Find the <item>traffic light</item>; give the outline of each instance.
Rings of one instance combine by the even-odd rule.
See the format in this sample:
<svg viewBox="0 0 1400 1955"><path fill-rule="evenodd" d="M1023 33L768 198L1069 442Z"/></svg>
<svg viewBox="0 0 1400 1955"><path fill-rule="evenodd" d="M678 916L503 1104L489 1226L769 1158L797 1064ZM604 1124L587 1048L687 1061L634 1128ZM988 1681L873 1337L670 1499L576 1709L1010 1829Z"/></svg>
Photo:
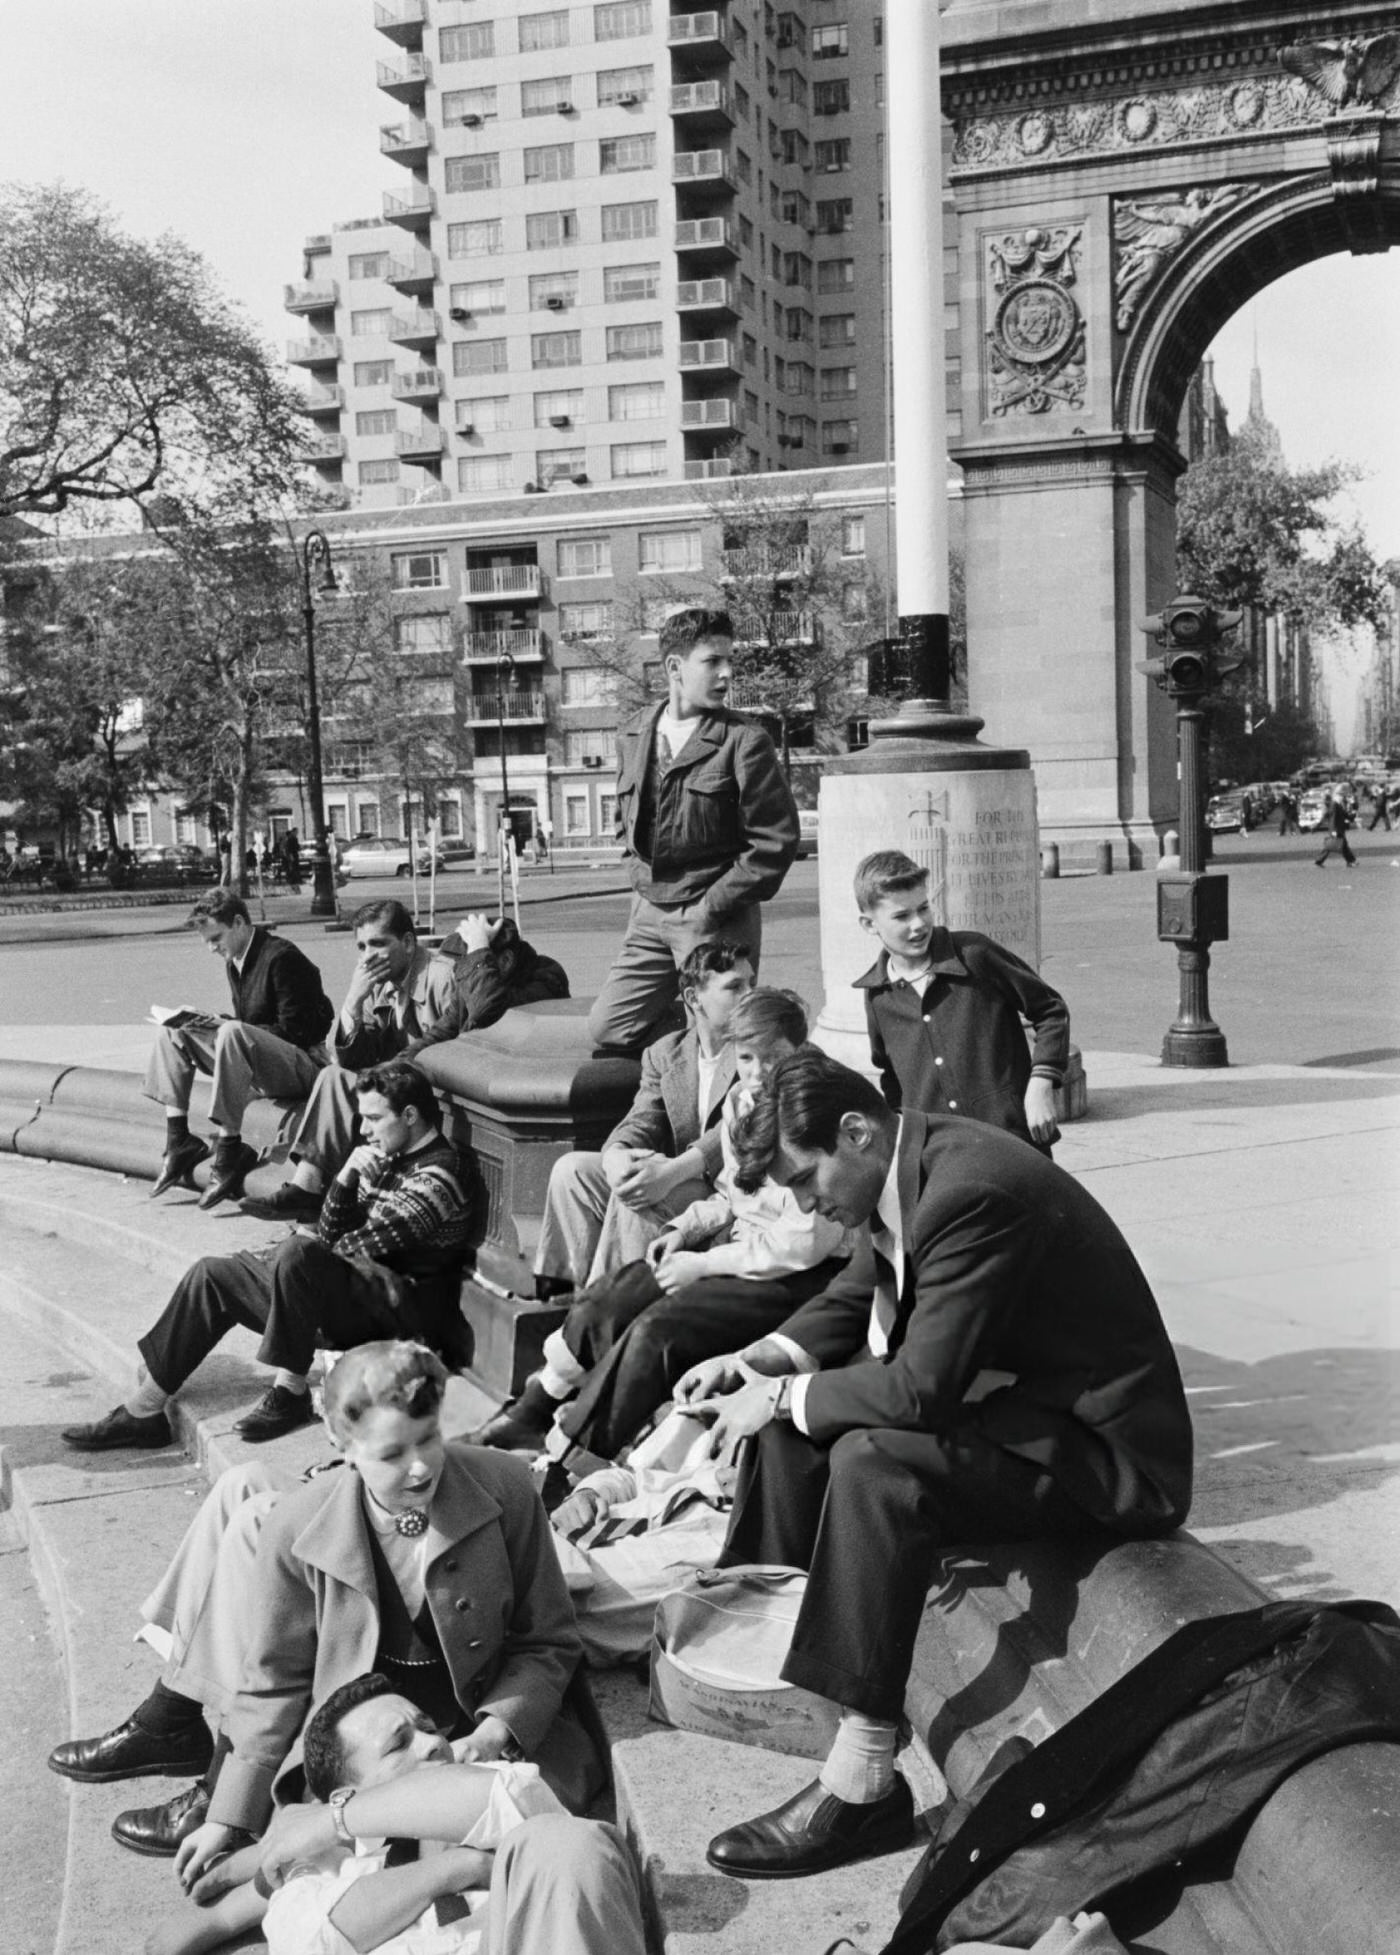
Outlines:
<svg viewBox="0 0 1400 1955"><path fill-rule="evenodd" d="M1175 599L1160 612L1146 619L1140 628L1150 634L1162 648L1161 656L1137 663L1137 669L1152 678L1161 688L1175 694L1206 692L1215 681L1244 662L1242 657L1221 657L1225 634L1238 628L1244 613L1218 609L1205 600L1189 595Z"/></svg>

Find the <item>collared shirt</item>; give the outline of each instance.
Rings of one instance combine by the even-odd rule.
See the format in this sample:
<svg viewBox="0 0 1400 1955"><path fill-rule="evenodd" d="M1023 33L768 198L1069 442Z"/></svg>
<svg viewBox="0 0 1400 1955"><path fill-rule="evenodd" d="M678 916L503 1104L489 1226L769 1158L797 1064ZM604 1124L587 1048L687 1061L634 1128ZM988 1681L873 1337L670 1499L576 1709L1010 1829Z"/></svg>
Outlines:
<svg viewBox="0 0 1400 1955"><path fill-rule="evenodd" d="M722 1059L726 1057L728 1050L727 1046L721 1046L715 1053L707 1055L701 1045L697 1054L697 1107L699 1128L702 1133L705 1129L712 1100L714 1080Z"/></svg>
<svg viewBox="0 0 1400 1955"><path fill-rule="evenodd" d="M677 758L700 723L700 715L693 715L684 719L675 718L668 709L661 712L657 724L657 759L664 766L668 754L671 761Z"/></svg>
<svg viewBox="0 0 1400 1955"><path fill-rule="evenodd" d="M900 1150L904 1122L902 1116L896 1130L895 1144L888 1172L869 1224L871 1245L892 1269L892 1289L878 1281L873 1295L867 1334L868 1347L876 1357L886 1354L904 1281L905 1253L898 1185ZM795 1380L789 1402L790 1415L795 1426L805 1434L808 1430L805 1414L808 1376L820 1368L814 1359L791 1340L778 1334L774 1339L793 1360L799 1375Z"/></svg>

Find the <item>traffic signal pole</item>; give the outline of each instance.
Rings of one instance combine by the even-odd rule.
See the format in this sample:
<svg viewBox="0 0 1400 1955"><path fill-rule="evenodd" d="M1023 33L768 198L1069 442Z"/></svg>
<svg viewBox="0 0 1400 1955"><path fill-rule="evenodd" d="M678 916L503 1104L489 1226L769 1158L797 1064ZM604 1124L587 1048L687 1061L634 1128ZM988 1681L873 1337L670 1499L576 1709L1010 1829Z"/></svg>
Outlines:
<svg viewBox="0 0 1400 1955"><path fill-rule="evenodd" d="M1224 634L1238 627L1241 613L1218 611L1198 598L1184 595L1144 623L1162 652L1138 665L1176 704L1178 739L1180 873L1158 877L1158 939L1176 944L1179 992L1177 1016L1165 1034L1162 1050L1163 1065L1199 1068L1228 1066L1226 1036L1211 1016L1208 991L1211 943L1228 940L1228 878L1205 872L1204 769L1207 694L1224 674L1244 662L1223 652Z"/></svg>

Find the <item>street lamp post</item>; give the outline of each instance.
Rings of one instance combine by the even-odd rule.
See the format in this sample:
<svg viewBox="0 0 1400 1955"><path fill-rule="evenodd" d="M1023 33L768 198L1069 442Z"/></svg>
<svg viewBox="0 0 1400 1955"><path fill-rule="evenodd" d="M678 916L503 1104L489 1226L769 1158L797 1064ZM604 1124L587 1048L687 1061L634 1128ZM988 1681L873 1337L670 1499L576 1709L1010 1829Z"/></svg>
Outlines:
<svg viewBox="0 0 1400 1955"><path fill-rule="evenodd" d="M502 780L502 799L500 817L498 824L498 867L500 916L504 917L506 902L507 836L510 831L510 811L506 737L505 699L507 678L514 674L515 664L513 656L503 652L497 658L498 689L497 700Z"/></svg>
<svg viewBox="0 0 1400 1955"><path fill-rule="evenodd" d="M315 528L306 534L302 547L303 614L307 670L311 808L314 838L311 916L333 917L338 914L333 868L330 856L324 801L322 750L315 645L315 592L330 593L337 588L327 535Z"/></svg>

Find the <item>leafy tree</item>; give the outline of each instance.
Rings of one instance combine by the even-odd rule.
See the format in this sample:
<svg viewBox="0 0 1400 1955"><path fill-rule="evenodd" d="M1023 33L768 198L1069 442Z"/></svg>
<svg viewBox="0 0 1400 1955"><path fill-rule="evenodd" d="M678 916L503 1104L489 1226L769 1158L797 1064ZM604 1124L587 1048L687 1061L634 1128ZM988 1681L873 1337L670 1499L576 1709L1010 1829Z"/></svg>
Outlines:
<svg viewBox="0 0 1400 1955"><path fill-rule="evenodd" d="M157 492L191 502L235 480L246 494L285 495L306 437L293 394L274 373L269 357L239 313L217 292L204 261L174 236L147 243L121 234L104 208L84 193L64 187L9 184L0 189L0 514L61 515L68 510L140 503Z"/></svg>

